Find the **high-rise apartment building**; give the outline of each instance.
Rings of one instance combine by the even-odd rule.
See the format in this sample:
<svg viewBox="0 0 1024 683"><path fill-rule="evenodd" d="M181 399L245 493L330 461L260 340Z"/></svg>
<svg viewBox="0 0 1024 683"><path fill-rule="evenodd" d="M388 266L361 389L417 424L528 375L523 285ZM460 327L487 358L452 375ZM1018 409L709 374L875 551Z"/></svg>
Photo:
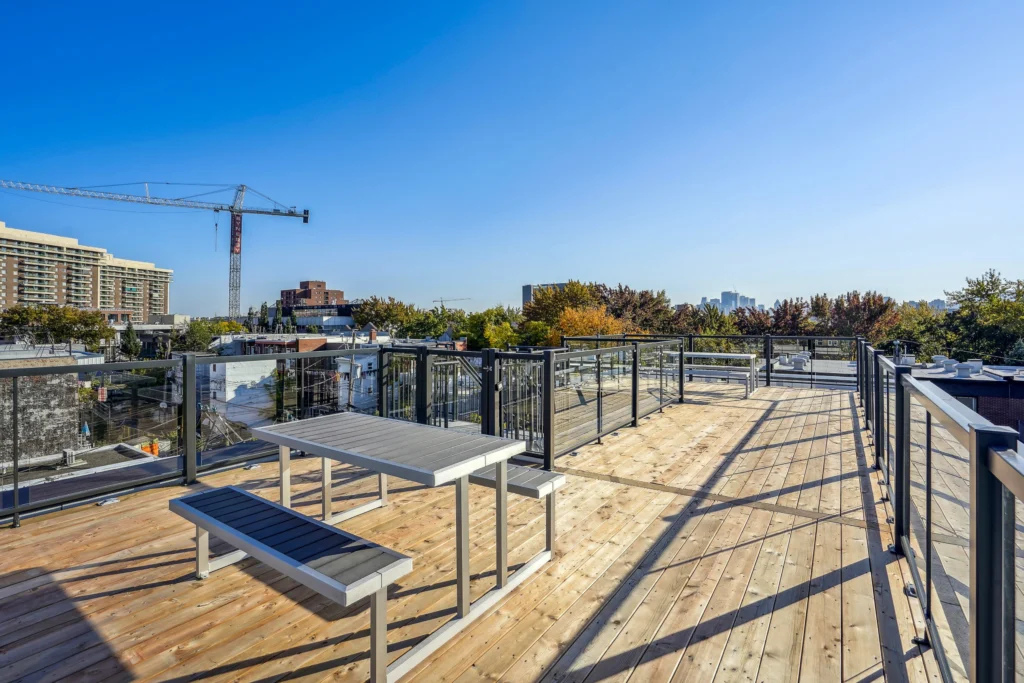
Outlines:
<svg viewBox="0 0 1024 683"><path fill-rule="evenodd" d="M66 305L81 308L114 311L129 311L134 322L145 322L151 314L169 314L169 287L174 271L157 267L151 263L117 258L100 248L80 245L76 239L10 228L0 221L0 309L21 305Z"/></svg>
<svg viewBox="0 0 1024 683"><path fill-rule="evenodd" d="M721 304L723 309L727 312L731 311L737 308L739 301L739 296L738 292L730 291L723 291L721 294Z"/></svg>

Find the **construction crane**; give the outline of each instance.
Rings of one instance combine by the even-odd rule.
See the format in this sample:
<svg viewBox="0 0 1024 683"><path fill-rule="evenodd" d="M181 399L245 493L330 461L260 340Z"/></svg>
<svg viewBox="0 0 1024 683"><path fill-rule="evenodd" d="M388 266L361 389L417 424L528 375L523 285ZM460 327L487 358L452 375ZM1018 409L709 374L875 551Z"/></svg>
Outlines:
<svg viewBox="0 0 1024 683"><path fill-rule="evenodd" d="M231 233L230 242L228 316L238 318L240 314L241 261L242 245L242 214L253 214L301 218L306 225L309 221L309 211L285 206L245 185L231 186L217 186L221 188L205 194L231 189L234 191L234 201L230 204L199 201L193 198L167 198L151 196L149 192L149 184L172 185L176 183L130 183L126 185L145 185L145 196L85 188L69 188L0 179L0 188L82 198L99 199L168 207L230 212L231 218ZM242 206L248 191L271 202L274 206L270 208ZM190 185L183 182L177 185Z"/></svg>
<svg viewBox="0 0 1024 683"><path fill-rule="evenodd" d="M462 298L441 298L431 301L434 303L440 303L442 307L445 307L446 302L471 300L467 297Z"/></svg>

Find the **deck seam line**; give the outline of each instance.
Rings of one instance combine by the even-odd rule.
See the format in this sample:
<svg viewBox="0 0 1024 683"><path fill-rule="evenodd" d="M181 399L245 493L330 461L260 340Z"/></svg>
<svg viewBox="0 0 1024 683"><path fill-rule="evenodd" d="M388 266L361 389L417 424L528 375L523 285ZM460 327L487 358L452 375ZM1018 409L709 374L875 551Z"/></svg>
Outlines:
<svg viewBox="0 0 1024 683"><path fill-rule="evenodd" d="M699 499L705 499L742 506L746 506L769 511L784 513L817 521L830 521L863 529L879 529L877 524L846 516L818 512L758 501L750 501L712 492L649 482L622 477L557 466L553 470L564 474L608 482L660 492L673 493Z"/></svg>

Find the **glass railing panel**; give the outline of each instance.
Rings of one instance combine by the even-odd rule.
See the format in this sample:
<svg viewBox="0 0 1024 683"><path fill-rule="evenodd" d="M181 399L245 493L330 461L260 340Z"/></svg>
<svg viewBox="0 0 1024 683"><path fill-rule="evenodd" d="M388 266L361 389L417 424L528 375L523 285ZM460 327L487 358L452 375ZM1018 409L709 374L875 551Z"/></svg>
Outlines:
<svg viewBox="0 0 1024 683"><path fill-rule="evenodd" d="M598 388L597 354L571 358L556 358L554 376L555 450L556 454L562 454L594 439L599 435L598 426Z"/></svg>
<svg viewBox="0 0 1024 683"><path fill-rule="evenodd" d="M173 367L148 367L142 363L130 370L89 371L84 364L78 372L18 376L17 381L18 409L17 464L14 460L14 378L0 378L0 507L9 511L14 505L14 475L17 468L19 506L43 504L104 495L107 490L126 489L178 476L183 472L180 421L180 395L173 391Z"/></svg>

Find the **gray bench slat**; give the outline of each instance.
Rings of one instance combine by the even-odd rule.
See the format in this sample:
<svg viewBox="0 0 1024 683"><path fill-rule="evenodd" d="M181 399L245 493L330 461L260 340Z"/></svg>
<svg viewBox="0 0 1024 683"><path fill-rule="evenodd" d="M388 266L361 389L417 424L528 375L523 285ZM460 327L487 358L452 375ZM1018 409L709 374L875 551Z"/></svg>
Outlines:
<svg viewBox="0 0 1024 683"><path fill-rule="evenodd" d="M201 507L196 508L208 514L220 514L234 509L257 508L258 504L243 497L235 497L231 498L223 498Z"/></svg>
<svg viewBox="0 0 1024 683"><path fill-rule="evenodd" d="M213 535L244 551L288 576L344 606L366 597L412 570L412 560L406 556L234 487L225 487L237 495L229 495L221 489L199 493L170 501L169 508L193 522ZM233 522L223 520L225 516L239 513L238 506L243 504L256 512ZM321 565L331 573L321 572L307 560L301 560L296 557L314 557L312 564ZM347 550L341 557L336 553L343 548ZM222 506L228 502L234 503L226 508Z"/></svg>
<svg viewBox="0 0 1024 683"><path fill-rule="evenodd" d="M559 473L509 464L508 469L507 490L515 494L538 499L551 493L565 484L565 476ZM469 477L471 483L492 488L496 488L496 465L490 465L473 472Z"/></svg>
<svg viewBox="0 0 1024 683"><path fill-rule="evenodd" d="M231 512L224 515L219 515L218 519L225 522L235 523L246 518L261 519L277 514L278 511L273 509L262 509L257 512L248 509Z"/></svg>
<svg viewBox="0 0 1024 683"><path fill-rule="evenodd" d="M321 556L325 553L336 551L346 544L333 537L319 539L298 545L281 551L296 560L302 562ZM287 546L291 544L282 544L282 546Z"/></svg>
<svg viewBox="0 0 1024 683"><path fill-rule="evenodd" d="M225 499L238 497L238 494L230 490L225 491L217 490L218 491L210 492L209 498L205 498L202 502L203 505L209 505L216 501Z"/></svg>

